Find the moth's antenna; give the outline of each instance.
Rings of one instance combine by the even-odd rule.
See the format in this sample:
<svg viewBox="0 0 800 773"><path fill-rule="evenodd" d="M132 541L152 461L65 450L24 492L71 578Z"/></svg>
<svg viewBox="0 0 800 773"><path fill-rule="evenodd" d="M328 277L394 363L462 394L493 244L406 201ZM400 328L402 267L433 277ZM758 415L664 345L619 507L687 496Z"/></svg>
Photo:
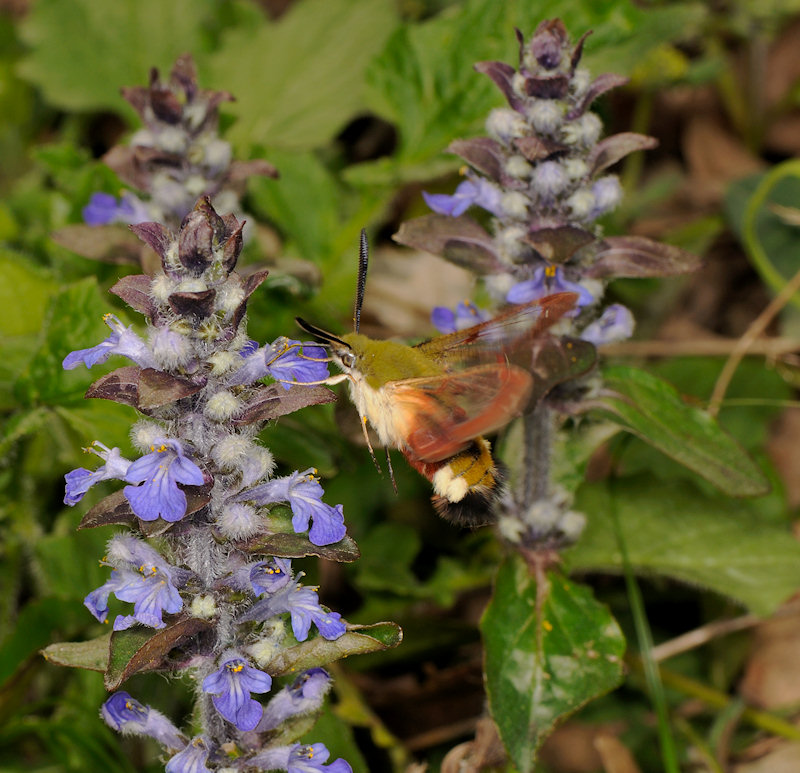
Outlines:
<svg viewBox="0 0 800 773"><path fill-rule="evenodd" d="M369 252L366 229L362 228L360 234L359 263L358 269L357 290L354 315L355 332L359 333L361 312L363 303L368 266Z"/></svg>

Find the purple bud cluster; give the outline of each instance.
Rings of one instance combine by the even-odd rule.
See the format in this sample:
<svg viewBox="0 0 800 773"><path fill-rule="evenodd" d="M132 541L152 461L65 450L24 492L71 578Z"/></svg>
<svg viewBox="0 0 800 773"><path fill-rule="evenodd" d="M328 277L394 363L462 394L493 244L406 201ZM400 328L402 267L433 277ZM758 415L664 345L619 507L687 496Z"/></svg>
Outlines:
<svg viewBox="0 0 800 773"><path fill-rule="evenodd" d="M91 367L119 354L129 363L96 381L87 394L135 406L143 416L130 431L138 457L132 459L96 440L87 450L102 461L95 469L78 468L66 474L65 504L76 505L94 485L112 479L126 485L94 506L81 525L130 524L131 532L114 535L101 562L111 570L106 582L86 596L84 604L98 621L106 622L115 606L112 628L116 636L135 626L151 630L149 664L188 670L198 687L200 734L190 739L156 710L119 691L102 708L103 719L119 732L153 737L169 751L168 773L253 769L265 765L288 771L352 770L343 759L327 764L329 752L323 745L273 745L274 730L293 716L318 712L331 680L322 668L309 668L280 690L272 679L283 671L272 664L299 643L318 636L322 642L342 638L347 628L340 615L320 605L317 588L302 585L288 558L272 555L263 545L291 542L291 555L314 554L347 538L342 506L323 502L324 491L314 469L274 477L275 460L255 438L267 421L305 406L331 400L331 392L318 384L328 376L325 352L319 347L283 337L263 347L246 336L246 303L267 272L241 276L234 270L242 244L242 223L233 215L220 216L204 197L183 220L177 233L161 223L144 222L130 227L159 256L162 269L157 274L126 276L111 290L147 319L142 333L110 314L104 318L112 334L98 345L67 354L63 368Z"/></svg>
<svg viewBox="0 0 800 773"><path fill-rule="evenodd" d="M560 19L542 22L527 43L518 32L520 49L518 69L502 62L480 62L475 69L489 76L502 92L509 106L493 109L486 121L487 136L453 142L449 150L466 160L465 177L452 195L423 193L426 202L436 215L406 224L396 237L400 242L423 248L443 243L452 244L457 261L481 274L491 297L499 303L522 304L563 291L577 293L576 310L571 316L579 331L595 317L609 271L594 266L613 247L602 239L602 228L594 221L616 208L623 194L618 178L606 170L626 154L656 144L651 138L627 132L600 141L602 122L589 108L596 97L625 82L625 78L605 74L593 80L580 64L585 35L574 48ZM438 308L432 320L442 332L452 332L466 318L462 309L454 311L452 321ZM490 233L464 213L474 206L490 215ZM619 318L632 324L624 331L616 326L615 335L627 338L633 331L631 314ZM590 339L597 345L606 342L595 328Z"/></svg>
<svg viewBox="0 0 800 773"><path fill-rule="evenodd" d="M247 177L254 175L277 176L273 166L262 160L244 162L233 160L231 145L218 136L219 105L234 99L228 92L199 89L193 58L187 54L178 58L167 81L162 80L157 69L151 69L149 85L123 88L122 94L140 116L143 126L131 136L127 145L119 145L108 151L103 160L130 189L122 192L119 197L103 192L94 193L83 210L84 221L91 227L118 223L131 224L156 221L176 227L191 210L199 196L208 196L218 210L241 212L239 203Z"/></svg>
<svg viewBox="0 0 800 773"><path fill-rule="evenodd" d="M519 67L498 61L479 62L475 69L491 78L508 104L492 110L485 123L486 135L452 142L448 150L465 160L464 178L452 194L422 193L433 213L404 223L394 238L402 244L432 252L473 271L482 281L490 299L496 304L528 304L558 293L574 293L574 308L532 346L532 369L537 378L547 377L559 388L549 395L543 390L540 405L526 416L525 447L517 492L506 488L496 505L501 535L510 543L529 546L560 545L578 538L584 518L570 509L572 496L550 480L552 406L577 405L592 385L592 378L580 378L589 371L596 356L594 347L630 338L635 322L630 311L617 303L600 309L607 280L617 277L653 277L684 273L697 267L698 259L682 250L641 237L605 236L597 219L617 208L622 196L620 181L608 169L631 152L654 147L655 139L628 131L601 139L602 122L590 108L597 97L626 82L622 77L606 73L594 78L580 65L586 34L573 46L561 19L543 21L527 42L518 30ZM441 306L433 310L432 321L441 332L452 333L479 324L490 317L490 312L465 301L452 310Z"/></svg>

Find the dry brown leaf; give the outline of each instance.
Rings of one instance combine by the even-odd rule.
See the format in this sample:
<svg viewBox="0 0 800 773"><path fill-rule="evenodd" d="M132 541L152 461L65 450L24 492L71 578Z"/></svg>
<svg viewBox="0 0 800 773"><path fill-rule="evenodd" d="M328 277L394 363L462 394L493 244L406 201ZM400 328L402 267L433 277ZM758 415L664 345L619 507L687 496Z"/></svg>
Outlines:
<svg viewBox="0 0 800 773"><path fill-rule="evenodd" d="M781 616L764 622L755 629L751 655L748 660L740 687L740 693L747 702L769 709L800 703L800 624L800 606L795 599L787 605L795 614L787 614L785 606Z"/></svg>
<svg viewBox="0 0 800 773"><path fill-rule="evenodd" d="M777 747L772 751L757 760L734 765L731 773L798 773L800 769L800 743L786 743Z"/></svg>
<svg viewBox="0 0 800 773"><path fill-rule="evenodd" d="M699 114L690 119L683 137L683 152L689 167L688 194L697 205L720 202L729 184L733 181L760 171L764 168L763 162L750 153L739 138L728 131L719 120L708 114Z"/></svg>
<svg viewBox="0 0 800 773"><path fill-rule="evenodd" d="M595 773L602 768L602 759L595 745L595 739L601 736L616 735L625 729L623 723L590 724L573 721L560 726L545 742L540 753L540 758L545 765L562 773Z"/></svg>
<svg viewBox="0 0 800 773"><path fill-rule="evenodd" d="M629 750L616 736L608 734L601 734L594 738L594 745L600 755L605 773L640 773L640 770Z"/></svg>
<svg viewBox="0 0 800 773"><path fill-rule="evenodd" d="M435 306L453 307L459 302L471 296L474 286L474 277L467 271L425 252L402 249L385 248L378 251L371 263L364 308L364 314L377 321L395 336L418 336L433 332L430 320L430 313Z"/></svg>
<svg viewBox="0 0 800 773"><path fill-rule="evenodd" d="M767 445L767 451L781 478L785 489L785 493L789 507L794 508L800 506L800 444L798 440L800 436L800 409L788 409L783 411L778 419L771 428L770 436Z"/></svg>

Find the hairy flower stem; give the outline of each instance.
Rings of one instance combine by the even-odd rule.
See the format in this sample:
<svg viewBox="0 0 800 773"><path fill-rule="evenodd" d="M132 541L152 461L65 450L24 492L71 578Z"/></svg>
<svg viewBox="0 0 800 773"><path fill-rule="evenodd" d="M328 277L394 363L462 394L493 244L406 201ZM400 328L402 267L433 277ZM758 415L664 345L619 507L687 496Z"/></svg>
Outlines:
<svg viewBox="0 0 800 773"><path fill-rule="evenodd" d="M524 433L523 479L518 491L518 504L521 510L528 508L535 502L546 498L549 492L550 464L552 437L552 412L544 402L540 402L532 412L525 414L523 419Z"/></svg>

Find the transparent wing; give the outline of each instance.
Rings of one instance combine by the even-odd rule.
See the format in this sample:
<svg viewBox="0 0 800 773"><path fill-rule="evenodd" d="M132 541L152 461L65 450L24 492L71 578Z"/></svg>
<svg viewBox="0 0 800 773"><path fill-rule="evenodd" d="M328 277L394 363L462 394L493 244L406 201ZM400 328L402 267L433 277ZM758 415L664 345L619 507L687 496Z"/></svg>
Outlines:
<svg viewBox="0 0 800 773"><path fill-rule="evenodd" d="M573 308L578 296L574 293L565 292L551 295L530 303L512 307L491 320L450 334L437 337L421 343L415 347L432 360L446 369L486 362L502 362L526 343L539 336Z"/></svg>
<svg viewBox="0 0 800 773"><path fill-rule="evenodd" d="M520 413L528 400L533 386L533 375L521 368L507 364L478 366L440 376L402 380L387 385L395 411L401 425L405 427L404 437L407 450L421 461L433 462L448 458L464 448L476 437L498 430Z"/></svg>

